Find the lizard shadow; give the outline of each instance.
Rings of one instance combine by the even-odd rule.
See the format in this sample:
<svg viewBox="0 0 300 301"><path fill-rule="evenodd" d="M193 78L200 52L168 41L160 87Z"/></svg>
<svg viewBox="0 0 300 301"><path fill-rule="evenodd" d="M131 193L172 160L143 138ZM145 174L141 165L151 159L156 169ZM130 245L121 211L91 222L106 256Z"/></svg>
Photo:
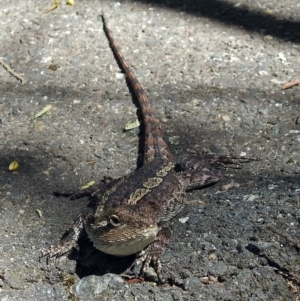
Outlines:
<svg viewBox="0 0 300 301"><path fill-rule="evenodd" d="M76 273L80 279L81 278L91 275L103 276L105 274L109 273L118 274L122 274L131 267L135 260L136 256L134 255L123 257L117 257L112 255L106 254L94 248L93 244L88 238L84 230L83 233L78 243L78 249L72 251L68 258L76 261Z"/></svg>

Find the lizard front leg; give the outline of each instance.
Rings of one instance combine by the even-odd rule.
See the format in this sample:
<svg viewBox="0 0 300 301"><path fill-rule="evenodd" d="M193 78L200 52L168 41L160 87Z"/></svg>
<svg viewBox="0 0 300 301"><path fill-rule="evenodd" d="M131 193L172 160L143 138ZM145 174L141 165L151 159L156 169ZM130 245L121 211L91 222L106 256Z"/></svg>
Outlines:
<svg viewBox="0 0 300 301"><path fill-rule="evenodd" d="M84 225L84 214L80 214L76 219L74 223L68 233L66 237L61 240L61 241L54 245L51 245L49 249L45 250L42 251L42 257L46 256L49 258L54 257L58 257L64 254L69 252L72 249L77 246L77 242L83 229Z"/></svg>
<svg viewBox="0 0 300 301"><path fill-rule="evenodd" d="M168 222L164 222L161 226L159 231L154 241L148 245L145 249L138 253L135 261L131 267L127 270L128 272L134 267L140 266L139 276L142 276L149 267L151 263L157 276L159 283L163 283L162 273L161 256L171 237L171 227ZM126 277L126 271L124 275Z"/></svg>

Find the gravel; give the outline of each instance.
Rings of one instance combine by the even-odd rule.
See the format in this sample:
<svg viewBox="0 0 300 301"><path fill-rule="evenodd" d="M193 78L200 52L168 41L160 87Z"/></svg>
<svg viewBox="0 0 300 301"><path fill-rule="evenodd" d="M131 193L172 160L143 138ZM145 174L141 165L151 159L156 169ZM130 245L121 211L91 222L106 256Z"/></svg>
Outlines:
<svg viewBox="0 0 300 301"><path fill-rule="evenodd" d="M298 300L294 285L278 269L295 273L300 269L298 248L268 230L265 225L271 224L296 240L299 236L300 207L299 166L300 132L299 87L281 91L282 84L299 78L300 48L300 6L297 0L277 1L193 1L76 1L75 6L67 6L64 1L56 10L43 14L54 2L20 1L2 1L0 13L0 58L27 81L22 84L4 68L0 67L0 213L0 300L212 300ZM87 240L80 241L80 249L68 258L64 256L56 260L39 259L42 250L57 242L69 228L77 214L87 205L87 198L73 201L53 196L53 190L72 190L93 180L98 181L105 176L119 177L135 170L138 156L139 129L123 132L125 124L136 119L136 108L109 46L98 17L101 11L105 12L110 27L116 40L147 92L175 155L179 157L187 153L245 154L261 160L247 164L242 170L223 170L223 180L215 186L189 193L185 209L174 219L172 240L163 255L163 272L168 284L159 287L155 282L128 283L119 276L133 261L132 257L118 258L97 252ZM8 165L15 160L20 164L18 172L8 172ZM34 115L51 103L52 109L34 120Z"/></svg>

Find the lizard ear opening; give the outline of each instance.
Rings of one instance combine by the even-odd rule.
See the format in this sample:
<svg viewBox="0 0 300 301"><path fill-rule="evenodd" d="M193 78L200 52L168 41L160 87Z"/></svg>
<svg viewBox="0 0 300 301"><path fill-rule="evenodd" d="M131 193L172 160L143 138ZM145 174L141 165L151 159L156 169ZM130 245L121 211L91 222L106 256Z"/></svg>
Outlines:
<svg viewBox="0 0 300 301"><path fill-rule="evenodd" d="M109 221L110 222L112 226L116 227L120 226L121 223L119 217L116 215L111 215Z"/></svg>

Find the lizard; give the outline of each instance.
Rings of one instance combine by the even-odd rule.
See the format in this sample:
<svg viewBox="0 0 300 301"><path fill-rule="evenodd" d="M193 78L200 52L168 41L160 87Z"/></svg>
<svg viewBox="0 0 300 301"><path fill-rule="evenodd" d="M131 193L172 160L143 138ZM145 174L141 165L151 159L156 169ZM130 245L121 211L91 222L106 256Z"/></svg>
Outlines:
<svg viewBox="0 0 300 301"><path fill-rule="evenodd" d="M85 196L95 200L93 207L88 208L79 215L65 238L55 245L42 252L42 256L57 257L69 252L76 245L80 235L84 230L96 249L108 254L119 256L137 255L133 266L141 265L140 274L152 263L159 282L162 282L162 267L160 258L171 237L171 220L180 212L184 205L186 191L204 187L218 182L221 177L221 172L215 166L229 166L235 168L241 168L243 164L256 159L244 156L193 155L184 157L178 165L175 160L164 137L161 127L148 98L142 86L137 79L114 39L103 14L102 15L103 29L115 57L126 76L141 109L144 127L144 142L143 165L130 174L116 179L106 177L97 185L78 192L54 192L58 196L69 196L73 199Z"/></svg>

